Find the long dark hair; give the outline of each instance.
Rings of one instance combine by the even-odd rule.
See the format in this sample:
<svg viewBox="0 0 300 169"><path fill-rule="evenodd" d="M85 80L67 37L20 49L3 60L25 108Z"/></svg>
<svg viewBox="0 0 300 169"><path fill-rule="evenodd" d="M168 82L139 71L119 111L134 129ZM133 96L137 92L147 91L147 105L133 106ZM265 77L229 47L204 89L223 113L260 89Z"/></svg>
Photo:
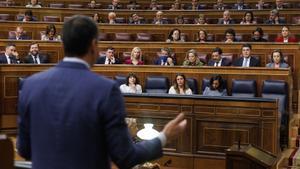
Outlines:
<svg viewBox="0 0 300 169"><path fill-rule="evenodd" d="M282 50L276 49L272 51L271 58L271 62L274 63L273 54L275 53L279 53L280 55L280 63L284 63L285 62L284 59L283 55L281 51Z"/></svg>
<svg viewBox="0 0 300 169"><path fill-rule="evenodd" d="M220 92L222 92L223 91L225 87L224 86L224 81L222 77L220 76L222 75L215 75L211 77L209 87L211 90L214 90L212 84L213 86L213 81L215 81L215 80L219 81L219 86L216 90L218 90Z"/></svg>
<svg viewBox="0 0 300 169"><path fill-rule="evenodd" d="M184 81L184 83L183 88L185 92L189 87L186 81L186 79L185 75L181 73L177 73L174 80L174 84L173 85L176 92L178 95L180 93L179 88L177 82L177 77L179 76L183 77Z"/></svg>
<svg viewBox="0 0 300 169"><path fill-rule="evenodd" d="M129 86L129 79L130 77L134 77L136 80L135 85L138 84L139 84L139 80L137 76L133 73L129 73L127 77L126 78L126 85Z"/></svg>
<svg viewBox="0 0 300 169"><path fill-rule="evenodd" d="M245 18L247 14L250 14L251 15L251 19L250 22L252 23L254 19L254 16L252 11L246 11L244 14L243 19L242 19L245 23L246 21L246 19Z"/></svg>
<svg viewBox="0 0 300 169"><path fill-rule="evenodd" d="M179 37L178 41L182 40L181 39L181 31L177 28L175 28L171 30L168 36L168 39L172 40L170 41L174 41L174 40L172 36L175 31L178 31L179 33Z"/></svg>

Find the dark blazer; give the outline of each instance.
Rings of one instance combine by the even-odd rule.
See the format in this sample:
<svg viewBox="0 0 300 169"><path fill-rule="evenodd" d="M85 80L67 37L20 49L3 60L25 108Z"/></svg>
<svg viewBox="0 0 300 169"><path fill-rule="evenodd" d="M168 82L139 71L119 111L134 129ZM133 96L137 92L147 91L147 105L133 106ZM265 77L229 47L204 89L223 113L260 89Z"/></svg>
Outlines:
<svg viewBox="0 0 300 169"><path fill-rule="evenodd" d="M140 19L140 20L137 21L139 22L135 22L132 20L129 21L129 24L145 24L145 21Z"/></svg>
<svg viewBox="0 0 300 169"><path fill-rule="evenodd" d="M49 60L47 55L43 55L39 54L39 59L41 64L45 63L49 63ZM34 63L33 59L31 55L27 55L24 60L24 63Z"/></svg>
<svg viewBox="0 0 300 169"><path fill-rule="evenodd" d="M224 24L224 19L223 18L219 18L218 23L219 24ZM230 19L229 22L229 24L235 24L235 21L232 19Z"/></svg>
<svg viewBox="0 0 300 169"><path fill-rule="evenodd" d="M241 8L240 10L245 9L250 9L248 5L242 4L243 5L238 4L234 4L233 8L231 9L239 9L239 5Z"/></svg>
<svg viewBox="0 0 300 169"><path fill-rule="evenodd" d="M113 6L111 3L110 6L109 4L107 9L113 9L111 10L118 9L122 9L122 5L118 4L117 6Z"/></svg>
<svg viewBox="0 0 300 169"><path fill-rule="evenodd" d="M160 22L160 24L168 24L168 21L164 19L163 18ZM152 24L156 24L157 20L155 17L152 23Z"/></svg>
<svg viewBox="0 0 300 169"><path fill-rule="evenodd" d="M18 108L19 112L17 148L20 155L28 159L32 159L33 169L109 169L111 160L120 168L128 169L139 163L146 161L150 161L161 156L162 152L161 141L157 138L149 141L145 141L134 144L132 140L124 118L126 117L123 97L117 84L113 81L100 76L92 72L83 63L65 62L60 62L58 65L44 72L37 73L25 79L19 97Z"/></svg>
<svg viewBox="0 0 300 169"><path fill-rule="evenodd" d="M20 40L28 40L32 39L28 36L24 34L20 36L19 39ZM16 40L17 39L15 35L13 36L9 36L8 39L12 40Z"/></svg>
<svg viewBox="0 0 300 169"><path fill-rule="evenodd" d="M2 54L0 54L0 64L7 64L8 62L6 57L4 53ZM11 59L13 60L11 61L13 65L14 64L19 64L20 62L21 61L15 58L17 57L13 56Z"/></svg>
<svg viewBox="0 0 300 169"><path fill-rule="evenodd" d="M254 57L251 57L250 60L249 66L252 67L259 67L260 65L260 61ZM242 57L240 57L234 61L232 65L235 66L242 66L243 64L243 59L245 58Z"/></svg>
<svg viewBox="0 0 300 169"><path fill-rule="evenodd" d="M226 59L227 58L222 58L221 66L230 66L231 64L230 60ZM207 65L210 66L214 66L215 62L215 61L211 59L209 60Z"/></svg>
<svg viewBox="0 0 300 169"><path fill-rule="evenodd" d="M282 18L278 18L280 19L278 20L279 24L286 24L286 20ZM275 24L275 21L273 20L269 20L269 19L265 21L265 24Z"/></svg>
<svg viewBox="0 0 300 169"><path fill-rule="evenodd" d="M101 56L103 57L98 57L96 63L97 64L105 64L106 56ZM119 61L120 60L115 57L115 63L113 64L121 64L121 62Z"/></svg>

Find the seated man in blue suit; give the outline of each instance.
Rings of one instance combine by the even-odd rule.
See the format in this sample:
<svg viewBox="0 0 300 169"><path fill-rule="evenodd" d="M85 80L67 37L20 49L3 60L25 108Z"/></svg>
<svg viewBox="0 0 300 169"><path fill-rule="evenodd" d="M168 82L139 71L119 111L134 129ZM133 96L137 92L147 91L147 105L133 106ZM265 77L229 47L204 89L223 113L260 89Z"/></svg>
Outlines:
<svg viewBox="0 0 300 169"><path fill-rule="evenodd" d="M17 143L18 153L24 158L32 160L32 169L110 169L111 159L119 168L127 169L132 167L137 164L160 157L162 154L162 148L166 142L175 138L185 129L186 121L183 114L179 114L176 118L168 123L158 137L151 140L141 142L134 144L129 133L125 120L125 111L123 98L120 92L118 84L113 81L100 76L90 71L90 67L94 64L98 56L97 45L98 30L96 24L89 18L85 16L74 16L64 24L63 31L63 45L66 56L58 65L44 72L40 72L25 79L22 87L18 105L20 115L19 117L18 138Z"/></svg>
<svg viewBox="0 0 300 169"><path fill-rule="evenodd" d="M260 65L260 61L256 58L252 56L251 57L251 52L252 46L249 44L243 44L242 49L242 56L237 59L233 62L233 66L250 67L259 67Z"/></svg>
<svg viewBox="0 0 300 169"><path fill-rule="evenodd" d="M19 55L16 49L16 45L11 43L10 43L6 45L5 49L5 53L1 54L0 55L0 64L17 64L21 63L20 58L19 60Z"/></svg>

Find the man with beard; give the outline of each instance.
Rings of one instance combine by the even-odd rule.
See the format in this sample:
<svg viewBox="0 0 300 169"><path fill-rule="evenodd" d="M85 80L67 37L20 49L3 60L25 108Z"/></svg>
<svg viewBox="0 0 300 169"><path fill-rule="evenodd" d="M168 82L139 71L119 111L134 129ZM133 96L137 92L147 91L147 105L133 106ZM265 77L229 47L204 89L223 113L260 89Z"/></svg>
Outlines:
<svg viewBox="0 0 300 169"><path fill-rule="evenodd" d="M25 57L24 61L25 63L38 64L49 63L48 56L46 55L41 55L39 52L39 44L35 42L34 42L29 45L30 49L29 50L28 56Z"/></svg>
<svg viewBox="0 0 300 169"><path fill-rule="evenodd" d="M9 44L7 44L5 49L5 53L1 54L0 57L0 64L19 64L20 62L19 55L16 49L16 45L11 43Z"/></svg>

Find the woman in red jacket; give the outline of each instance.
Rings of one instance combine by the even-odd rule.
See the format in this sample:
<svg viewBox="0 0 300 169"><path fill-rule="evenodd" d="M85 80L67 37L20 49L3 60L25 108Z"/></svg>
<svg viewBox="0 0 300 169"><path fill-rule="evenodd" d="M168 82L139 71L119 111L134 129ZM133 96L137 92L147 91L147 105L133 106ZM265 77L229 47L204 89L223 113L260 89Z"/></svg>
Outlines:
<svg viewBox="0 0 300 169"><path fill-rule="evenodd" d="M285 43L294 42L298 42L298 40L293 36L291 36L291 34L289 30L289 27L288 26L284 26L282 29L281 34L281 36L277 37L275 40L275 42L281 42Z"/></svg>

